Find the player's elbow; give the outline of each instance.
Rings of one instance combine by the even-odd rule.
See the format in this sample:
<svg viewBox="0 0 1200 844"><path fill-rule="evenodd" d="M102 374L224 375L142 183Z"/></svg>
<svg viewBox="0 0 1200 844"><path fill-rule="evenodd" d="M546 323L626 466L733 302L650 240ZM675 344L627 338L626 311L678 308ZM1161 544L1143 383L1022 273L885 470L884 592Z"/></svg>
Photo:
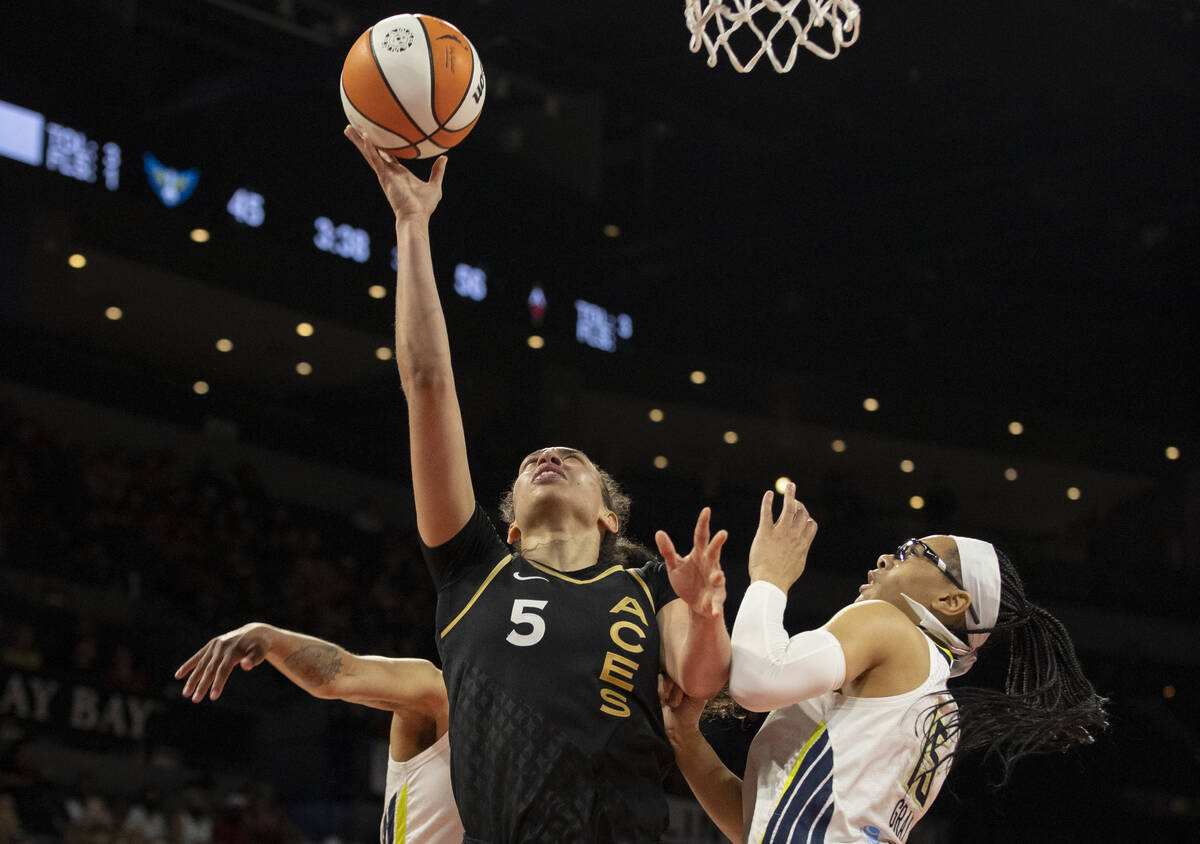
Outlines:
<svg viewBox="0 0 1200 844"><path fill-rule="evenodd" d="M712 672L705 674L687 676L678 683L680 687L688 697L698 700L709 700L718 694L725 685L728 676L728 670L721 672Z"/></svg>
<svg viewBox="0 0 1200 844"><path fill-rule="evenodd" d="M792 638L786 649L764 653L734 645L730 677L731 696L738 704L751 711L764 712L821 695L840 688L845 679L846 663L839 641L825 630L806 632Z"/></svg>
<svg viewBox="0 0 1200 844"><path fill-rule="evenodd" d="M340 684L333 682L318 685L305 688L310 695L316 698L324 700L339 700L344 699L346 695Z"/></svg>
<svg viewBox="0 0 1200 844"><path fill-rule="evenodd" d="M402 386L407 394L411 391L427 392L435 395L445 391L447 387L453 390L453 377L451 361L447 355L436 351L397 344L397 363L401 378Z"/></svg>
<svg viewBox="0 0 1200 844"><path fill-rule="evenodd" d="M766 712L778 707L777 696L772 693L771 684L766 680L772 673L769 663L754 656L736 653L731 665L729 684L730 695L738 705L752 712Z"/></svg>
<svg viewBox="0 0 1200 844"><path fill-rule="evenodd" d="M691 659L679 658L675 663L678 669L678 676L672 675L680 688L688 696L694 699L711 699L727 684L730 674L730 652L728 646L693 654Z"/></svg>

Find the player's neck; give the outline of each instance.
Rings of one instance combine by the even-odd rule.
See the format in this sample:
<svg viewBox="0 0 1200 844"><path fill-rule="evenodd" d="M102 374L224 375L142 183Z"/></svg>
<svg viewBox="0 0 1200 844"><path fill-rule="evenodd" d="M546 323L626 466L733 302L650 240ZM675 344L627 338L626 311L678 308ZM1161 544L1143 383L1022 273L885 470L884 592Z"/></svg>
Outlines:
<svg viewBox="0 0 1200 844"><path fill-rule="evenodd" d="M527 559L558 571L565 572L577 571L592 566L598 561L600 541L599 533L594 531L583 533L576 531L559 530L544 528L521 534L521 554Z"/></svg>

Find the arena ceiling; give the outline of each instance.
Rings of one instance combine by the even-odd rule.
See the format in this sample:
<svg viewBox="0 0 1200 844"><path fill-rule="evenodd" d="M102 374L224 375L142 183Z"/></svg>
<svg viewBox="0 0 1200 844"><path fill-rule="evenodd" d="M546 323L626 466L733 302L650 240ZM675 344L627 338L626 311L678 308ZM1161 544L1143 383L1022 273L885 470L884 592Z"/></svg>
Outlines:
<svg viewBox="0 0 1200 844"><path fill-rule="evenodd" d="M802 54L790 74L738 74L688 51L681 3L427 2L423 7L469 34L488 68L489 94L478 130L453 155L434 232L441 268L462 260L486 263L497 305L447 301L460 369L475 367L463 396L469 420L499 439L519 435L523 421L512 409L528 366L541 385L522 407L666 406L697 414L664 438L681 453L707 454L705 413L772 425L946 449L944 478L977 459L1021 458L1109 473L1139 491L1162 473L1163 447L1173 443L1195 458L1198 402L1193 295L1200 248L1197 202L1200 76L1195 0L986 5L863 3L862 38L833 62ZM388 273L330 261L229 226L222 204L174 216L144 196L101 202L90 188L0 165L16 179L5 204L9 236L40 287L11 301L10 336L53 354L7 353L12 374L85 393L104 383L112 400L187 419L196 407L157 391L205 376L245 405L271 406L262 429L301 413L387 437L379 407L400 408L393 371L372 355L388 339L390 299L370 300L363 291ZM391 3L123 0L83 4L52 0L18 7L5 30L0 97L120 140L137 178L141 149L275 190L272 208L299 220L315 210L387 233L388 215L373 180L344 139L335 82L347 46L369 23L402 10ZM557 356L529 357L524 295L538 282L562 314L578 296L635 317L634 346L617 356L572 347L568 328ZM772 438L745 438L721 475L753 489L777 459ZM611 458L632 466L665 448L663 429L611 421L628 447ZM295 320L310 318L325 341L311 379L291 378ZM198 363L222 314L239 327L241 362ZM122 336L95 316L104 297L128 303ZM1009 509L965 480L957 498L979 502L979 519ZM90 250L90 283L64 266L63 253ZM693 485L709 485L702 458L680 457ZM209 253L185 238L200 223L214 230ZM712 373L703 393L685 381L693 367ZM1017 444L1003 427L1023 418L1031 434ZM881 413L864 414L863 397L879 397ZM328 448L333 459L370 461Z"/></svg>

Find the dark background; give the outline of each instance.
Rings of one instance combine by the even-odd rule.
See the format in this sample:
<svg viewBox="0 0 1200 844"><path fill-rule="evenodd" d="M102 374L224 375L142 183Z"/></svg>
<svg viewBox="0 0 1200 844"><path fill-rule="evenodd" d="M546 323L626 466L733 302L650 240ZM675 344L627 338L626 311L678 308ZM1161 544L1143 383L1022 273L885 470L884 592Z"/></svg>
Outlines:
<svg viewBox="0 0 1200 844"><path fill-rule="evenodd" d="M914 840L1133 840L1185 835L1200 821L1195 606L1198 528L1196 310L1199 74L1195 0L981 4L864 4L861 40L830 62L803 52L787 75L763 65L747 75L689 52L679 4L460 1L425 4L471 37L487 70L488 94L478 128L452 153L432 233L479 497L498 500L524 453L552 441L581 446L626 484L635 501L630 533L645 542L659 526L684 537L701 505L732 533L726 560L735 611L760 493L786 474L822 524L808 573L791 595L791 625L817 625L849 598L876 556L909 536L949 531L992 539L1012 555L1034 596L1066 621L1097 690L1111 697L1112 729L1092 748L1023 765L1007 791L991 793L986 763L964 762ZM403 401L393 366L372 353L391 341L390 215L372 176L343 137L337 78L348 45L373 21L404 10L385 3L125 0L79 3L11 3L2 26L0 97L122 150L118 189L0 158L2 384L7 405L3 636L10 643L22 623L35 627L48 663L72 653L90 628L103 654L134 641L149 695L171 695L170 670L211 635L258 617L330 637L357 651L432 656L427 583L414 550ZM220 705L164 710L148 741L98 749L86 762L43 752L49 781L116 756L136 760L111 791L202 779L215 801L238 765L271 790L306 836L324 825L293 807L328 799L344 829L362 829L343 806L369 793L368 740L379 721L296 703L290 689L255 674ZM574 340L576 298L633 317L634 335L609 354ZM315 250L312 220L322 215L369 232L372 258L363 265ZM141 168L144 151L176 169L200 169L197 193L174 209L158 203ZM187 553L145 537L147 501L191 531ZM238 188L267 198L262 228L235 223L224 206ZM454 295L451 280L460 261L487 271L488 296L479 303ZM45 747L38 726L10 717L3 741ZM535 284L550 300L544 323L534 326L525 302ZM999 682L1002 644L971 678ZM736 767L747 737L733 731L718 740ZM67 729L45 740L67 749L94 740ZM306 340L293 331L302 318L317 328ZM97 481L123 475L121 493Z"/></svg>

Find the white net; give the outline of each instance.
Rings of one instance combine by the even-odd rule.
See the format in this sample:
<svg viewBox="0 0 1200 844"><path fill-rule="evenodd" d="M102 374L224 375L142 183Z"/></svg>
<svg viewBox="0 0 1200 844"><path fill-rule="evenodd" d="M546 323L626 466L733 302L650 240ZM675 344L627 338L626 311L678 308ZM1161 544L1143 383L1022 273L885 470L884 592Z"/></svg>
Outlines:
<svg viewBox="0 0 1200 844"><path fill-rule="evenodd" d="M801 46L824 59L834 59L842 48L854 44L859 34L860 9L852 0L685 0L685 20L692 37L689 45L692 52L708 51L708 66L715 66L722 49L737 72L750 72L764 55L778 73L784 73L791 69ZM776 53L775 44L782 48L787 43L787 57L782 62ZM744 56L752 52L747 59L739 58L738 51ZM738 47L730 43L737 35ZM810 30L823 30L811 33L817 40L810 39Z"/></svg>

